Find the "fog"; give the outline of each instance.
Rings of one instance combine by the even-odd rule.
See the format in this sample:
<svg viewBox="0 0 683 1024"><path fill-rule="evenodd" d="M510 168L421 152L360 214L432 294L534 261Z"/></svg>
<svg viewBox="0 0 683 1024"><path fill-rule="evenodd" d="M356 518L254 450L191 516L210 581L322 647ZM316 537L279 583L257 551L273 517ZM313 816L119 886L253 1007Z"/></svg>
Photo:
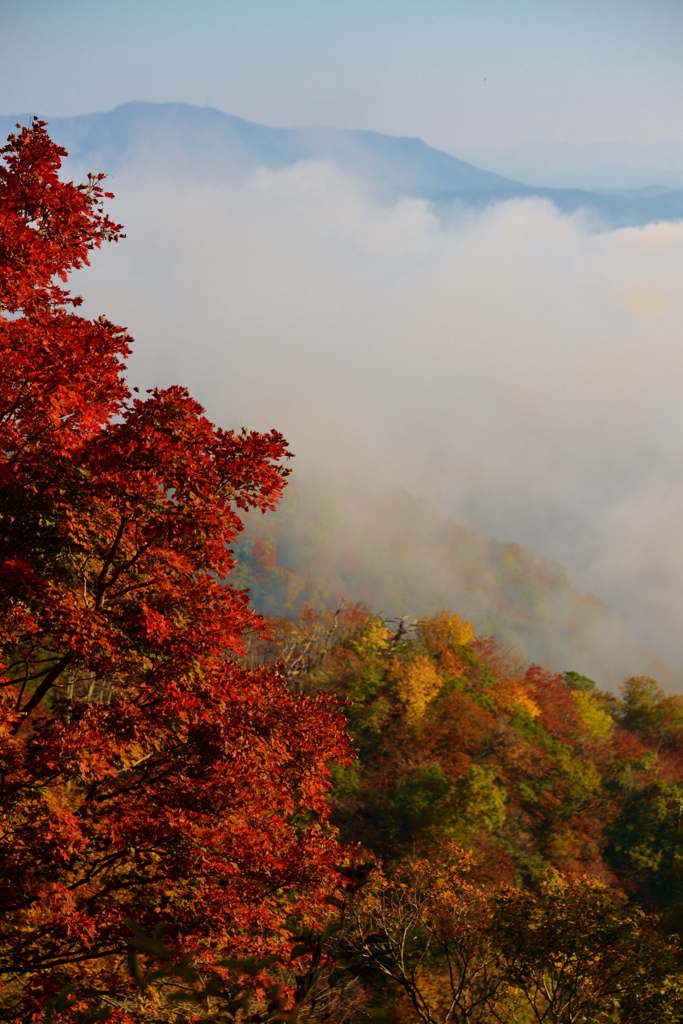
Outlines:
<svg viewBox="0 0 683 1024"><path fill-rule="evenodd" d="M128 238L93 257L93 266L76 277L75 290L84 292L86 312L126 325L136 341L129 380L134 385L184 383L221 425L282 430L301 464L318 463L402 484L457 521L504 540L522 541L566 564L574 586L597 594L628 624L633 641L678 664L683 656L683 363L683 225L663 224L608 232L580 217L562 216L543 200L515 200L480 214L454 209L445 218L420 199L382 205L329 163L303 163L277 173L262 170L232 181L205 183L166 176L160 168L138 166L116 174L112 215L125 223Z"/></svg>

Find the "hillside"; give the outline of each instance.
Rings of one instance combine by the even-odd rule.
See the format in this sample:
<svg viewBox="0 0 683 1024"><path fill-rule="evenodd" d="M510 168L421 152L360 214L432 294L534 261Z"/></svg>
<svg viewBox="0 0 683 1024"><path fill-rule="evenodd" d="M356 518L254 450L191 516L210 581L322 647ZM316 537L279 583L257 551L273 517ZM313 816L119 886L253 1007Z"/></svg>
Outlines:
<svg viewBox="0 0 683 1024"><path fill-rule="evenodd" d="M523 660L542 664L554 671L573 670L594 679L603 687L614 688L628 675L650 674L667 688L683 691L683 676L650 652L638 649L631 643L625 626L611 615L603 603L591 595L582 596L571 586L564 567L519 544L495 540L443 518L428 504L402 489L349 477L330 477L319 471L305 473L298 469L278 510L266 517L252 516L236 551L240 563L232 576L237 585L249 588L255 606L267 615L296 616L306 605L319 609L336 607L341 597L363 602L384 615L418 617L450 608L472 621L478 633L496 636L501 642L513 645Z"/></svg>
<svg viewBox="0 0 683 1024"><path fill-rule="evenodd" d="M635 676L624 683L618 698L597 689L593 681L576 673L554 674L536 665L525 670L492 640L475 637L470 623L443 611L403 629L351 606L336 616L308 614L297 620L272 622L273 640L251 654L280 660L291 690L307 695L331 693L340 699L355 752L353 766L334 769L333 811L344 841L359 844L390 867L417 854L438 860L453 842L474 850L477 877L490 883L536 884L547 868L591 874L647 906L668 910L680 900L679 887L670 870L679 856L673 831L683 793L683 698L667 695L650 679Z"/></svg>
<svg viewBox="0 0 683 1024"><path fill-rule="evenodd" d="M586 190L532 187L480 168L427 145L419 139L394 137L375 132L322 128L274 128L256 124L208 107L199 108L188 104L131 102L108 112L53 119L43 112L55 140L66 147L76 165L97 167L118 175L134 164L163 167L166 172L190 173L196 178L244 174L257 167L280 169L302 161L329 161L364 184L378 198L391 203L402 196L424 198L444 213L454 206L480 209L511 199L538 197L549 201L566 214L585 210L597 226L618 227L676 220L683 218L683 190L673 190L650 194L603 194ZM30 113L0 116L0 132L4 139L18 123L29 123Z"/></svg>

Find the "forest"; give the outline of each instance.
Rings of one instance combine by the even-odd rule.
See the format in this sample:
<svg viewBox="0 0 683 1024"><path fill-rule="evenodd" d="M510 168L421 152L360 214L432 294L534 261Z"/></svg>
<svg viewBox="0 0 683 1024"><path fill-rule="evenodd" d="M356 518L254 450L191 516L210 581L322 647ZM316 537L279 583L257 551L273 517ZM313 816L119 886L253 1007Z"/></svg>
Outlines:
<svg viewBox="0 0 683 1024"><path fill-rule="evenodd" d="M235 581L235 547L246 513L271 515L288 480L290 451L281 434L217 428L181 385L140 394L125 379L131 336L104 317L88 320L67 288L68 274L88 264L91 251L125 236L105 211L103 174L76 185L59 177L64 152L38 120L9 137L0 169L0 571L2 663L0 686L0 1019L10 1021L200 1024L278 1021L571 1024L621 1021L663 1023L683 1020L683 824L683 701L643 674L627 678L616 696L577 671L554 672L533 664L450 608L392 620L351 599L326 608L301 606L292 617L261 616Z"/></svg>

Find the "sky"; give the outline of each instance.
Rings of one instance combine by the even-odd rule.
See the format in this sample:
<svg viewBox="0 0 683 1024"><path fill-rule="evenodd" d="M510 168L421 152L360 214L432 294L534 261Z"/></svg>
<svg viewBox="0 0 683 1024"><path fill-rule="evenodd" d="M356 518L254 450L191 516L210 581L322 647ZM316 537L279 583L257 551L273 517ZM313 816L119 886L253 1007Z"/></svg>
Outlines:
<svg viewBox="0 0 683 1024"><path fill-rule="evenodd" d="M683 142L683 61L679 58L683 36L682 0L446 0L194 0L21 0L0 0L0 112L64 116L110 109L129 100L180 101L212 107L273 126L328 126L369 129L422 138L430 144L451 151L510 147L526 143Z"/></svg>

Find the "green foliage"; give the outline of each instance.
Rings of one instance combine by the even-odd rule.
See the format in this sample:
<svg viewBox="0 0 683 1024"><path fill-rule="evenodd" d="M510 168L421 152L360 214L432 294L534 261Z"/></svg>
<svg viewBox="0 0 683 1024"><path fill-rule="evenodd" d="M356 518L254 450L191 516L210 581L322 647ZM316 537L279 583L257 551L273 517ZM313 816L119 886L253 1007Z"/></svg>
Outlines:
<svg viewBox="0 0 683 1024"><path fill-rule="evenodd" d="M457 790L457 800L454 810L453 823L460 827L464 837L472 836L481 831L492 833L496 835L500 833L504 825L506 817L506 795L498 783L498 771L491 765L472 764L458 783Z"/></svg>
<svg viewBox="0 0 683 1024"><path fill-rule="evenodd" d="M591 679L574 671L568 671L564 673L564 678L567 684L574 689L584 692L593 691L597 689L597 684Z"/></svg>
<svg viewBox="0 0 683 1024"><path fill-rule="evenodd" d="M683 727L683 703L679 697L665 695L655 680L645 676L627 678L622 688L623 696L620 709L620 721L626 729L646 737L650 735Z"/></svg>
<svg viewBox="0 0 683 1024"><path fill-rule="evenodd" d="M621 810L617 818L605 828L605 858L621 877L628 880L632 889L645 900L668 910L678 898L678 888L671 874L678 854L672 832L680 811L683 789L680 783L669 782L659 777L657 753L647 752L619 769L607 785Z"/></svg>
<svg viewBox="0 0 683 1024"><path fill-rule="evenodd" d="M577 689L573 694L573 700L581 720L591 738L598 741L608 740L614 730L614 721L612 717L602 704L597 696L582 689Z"/></svg>
<svg viewBox="0 0 683 1024"><path fill-rule="evenodd" d="M384 846L390 848L400 848L420 840L450 817L454 787L452 781L440 765L430 765L418 768L409 774L397 777L394 786L387 792L384 800L377 805L375 812L376 821Z"/></svg>

